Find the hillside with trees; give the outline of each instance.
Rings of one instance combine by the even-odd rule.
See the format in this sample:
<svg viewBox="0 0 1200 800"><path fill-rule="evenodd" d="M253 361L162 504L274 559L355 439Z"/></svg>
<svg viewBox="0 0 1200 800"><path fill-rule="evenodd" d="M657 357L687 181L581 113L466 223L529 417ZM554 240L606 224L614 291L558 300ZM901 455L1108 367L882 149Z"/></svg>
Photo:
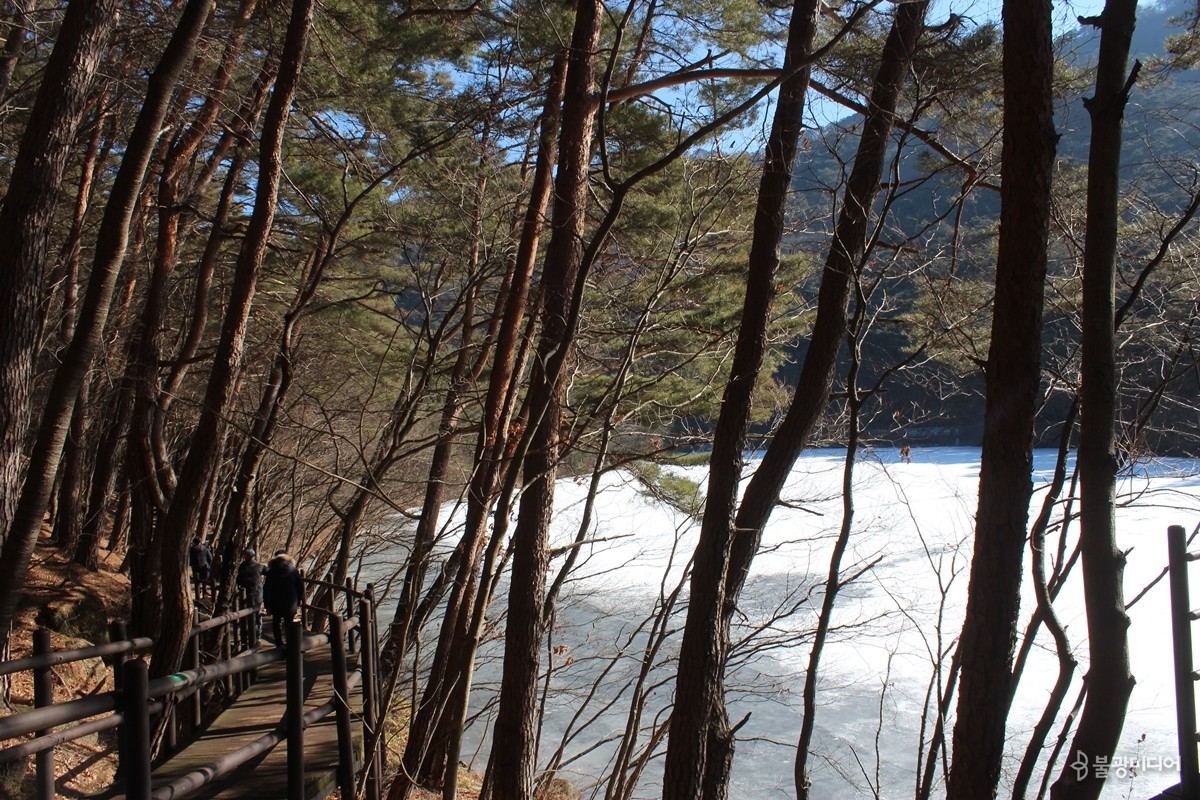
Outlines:
<svg viewBox="0 0 1200 800"><path fill-rule="evenodd" d="M6 649L35 544L47 540L88 571L104 551L118 554L131 585L130 632L155 638L152 675L178 670L194 605L187 551L197 536L217 553L215 612L231 603L238 553L280 547L340 584L385 547L405 555L385 584L394 607L383 657L394 707L409 710L407 746L390 782L390 800L427 788L454 798L477 655L503 607L503 668L483 796L529 800L555 772L538 740L556 603L578 557L550 546L557 482L570 477L596 491L606 473L627 469L667 499L688 504L661 465L702 457L708 481L692 504L700 541L656 626L680 632L668 714L642 726L639 687L607 797L636 797L646 763L662 761L664 799L725 799L740 726L728 713L726 681L746 579L791 468L805 449L828 443L847 450L844 521L811 635L813 675L845 575L838 559L854 529L852 474L856 456L875 443L980 444L982 460L967 618L937 699L918 796L992 797L1000 780L1010 690L1020 678L1021 582L1037 581L1038 621L1027 635L1062 655L1064 682L1077 678L1072 652L1088 649L1089 679L1070 747L1092 759L1113 755L1131 685L1113 488L1121 469L1149 455L1200 453L1196 212L1200 207L1197 10L1109 0L1096 17L1064 21L1047 1L1005 0L1001 14L927 3L658 0L433 4L347 0L10 0L0 11L0 647ZM1069 715L1056 695L1029 743L1029 769L1057 769L1052 798L1096 798L1104 781L1076 776L1041 752L1051 724ZM1055 587L1075 568L1087 583L1087 634L1071 647L1054 614ZM1033 446L1059 448L1062 467L1040 514L1029 516ZM1031 579L1021 566L1059 528L1078 538ZM807 741L799 742L796 794L808 797Z"/></svg>

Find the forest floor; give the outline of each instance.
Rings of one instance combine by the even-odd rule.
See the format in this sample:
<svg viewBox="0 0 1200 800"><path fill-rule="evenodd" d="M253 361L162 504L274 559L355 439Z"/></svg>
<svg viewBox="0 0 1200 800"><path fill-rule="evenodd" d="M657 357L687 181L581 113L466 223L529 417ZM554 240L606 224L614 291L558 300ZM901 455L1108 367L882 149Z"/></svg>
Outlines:
<svg viewBox="0 0 1200 800"><path fill-rule="evenodd" d="M127 617L130 602L128 579L119 571L121 558L102 550L99 571L93 572L71 563L68 556L50 542L46 531L34 550L26 581L25 596L19 608L10 637L10 658L30 656L33 631L39 627L50 628L52 649L61 650L84 647L106 641L109 620ZM116 765L114 730L72 741L54 749L59 797L79 798L112 783ZM112 690L111 671L99 658L54 667L52 688L57 702ZM0 770L0 798L23 798L33 796L32 756L26 764ZM32 673L15 673L2 688L8 709L19 711L33 707Z"/></svg>

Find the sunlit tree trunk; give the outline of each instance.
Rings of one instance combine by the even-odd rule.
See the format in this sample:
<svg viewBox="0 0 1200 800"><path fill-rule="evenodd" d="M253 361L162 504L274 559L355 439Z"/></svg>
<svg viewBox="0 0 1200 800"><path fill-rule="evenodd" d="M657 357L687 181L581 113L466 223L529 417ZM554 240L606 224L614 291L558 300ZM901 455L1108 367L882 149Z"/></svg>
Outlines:
<svg viewBox="0 0 1200 800"><path fill-rule="evenodd" d="M413 536L413 541L397 605L381 657L382 667L385 673L397 667L403 661L435 542L452 454L459 434L457 430L464 403L464 394L477 349L472 341L476 323L476 304L480 247L483 233L484 207L488 181L485 172L476 181L470 248L465 274L470 282L464 302L458 351L450 374L439 422L437 440L432 453L419 517ZM485 154L480 163L482 169L486 164L489 141L485 131L482 143Z"/></svg>
<svg viewBox="0 0 1200 800"><path fill-rule="evenodd" d="M189 619L193 610L187 577L187 550L198 522L203 492L208 483L223 441L224 417L231 398L240 362L258 275L266 255L278 197L283 140L302 65L312 19L313 0L293 0L278 76L266 114L259 146L258 180L254 206L237 260L219 340L200 413L174 496L156 538L162 571L164 618ZM184 651L187 635L183 625L176 630L163 629L156 643L150 668L154 675L168 674L176 669Z"/></svg>
<svg viewBox="0 0 1200 800"><path fill-rule="evenodd" d="M723 673L732 617L759 540L785 480L828 400L846 323L850 282L865 254L869 219L882 177L883 164L899 98L922 30L927 2L900 5L880 59L858 149L821 280L814 330L791 406L745 492L740 507L734 508L748 406L742 410L741 439L722 448L722 471L735 462L738 470L721 478L715 443L711 463L719 478L724 508L719 515L706 511L692 579L692 595L684 641L667 764L672 798L723 798L726 794L734 741L725 710ZM683 738L699 771L694 777L682 764L672 771L672 752L677 735ZM733 376L725 393L728 403L730 388L743 372L735 357ZM765 336L765 309L756 327L760 339ZM756 224L756 246L761 234L778 236L778 232L760 231ZM797 59L812 47L810 38L805 50L789 55ZM759 269L752 249L751 275ZM747 329L745 312L738 346ZM746 291L749 311L753 277ZM760 215L767 195L760 190ZM793 14L813 13L797 6ZM710 477L709 504L713 498L713 483ZM769 299L774 287L769 294L760 288L758 294ZM784 111L782 99L777 114Z"/></svg>
<svg viewBox="0 0 1200 800"><path fill-rule="evenodd" d="M71 224L61 255L62 315L59 330L62 346L66 347L74 336L78 306L79 271L83 226L92 197L97 170L107 152L108 147L101 144L107 116L104 107L107 98L103 93L97 102L92 134L86 151ZM70 432L64 451L52 540L64 548L73 548L80 532L83 514L82 501L85 490L86 460L85 438L87 425L89 384L85 381L81 389L81 398L73 413Z"/></svg>
<svg viewBox="0 0 1200 800"><path fill-rule="evenodd" d="M188 173L197 152L216 121L244 44L247 24L256 4L255 0L242 0L204 99L190 124L166 147L156 193L156 246L128 371L135 391L127 441L127 472L131 483L135 525L131 541L141 554L142 563L132 565L131 584L136 599L135 619L150 620L160 607L159 593L163 587L157 576L161 568L154 550L155 522L165 512L174 491L176 479L164 433L173 387L161 388L159 378L164 360L164 337L171 326L168 320L171 290L178 261L181 235L186 219L195 212L189 196ZM197 292L203 296L205 270L214 268L215 254L210 247L225 240L221 224L228 212L229 197L222 194L205 253L198 268ZM236 155L230 168L236 177L241 161ZM186 354L175 363L187 360Z"/></svg>
<svg viewBox="0 0 1200 800"><path fill-rule="evenodd" d="M557 53L547 86L540 126L529 204L524 217L507 293L499 299L497 313L502 314L495 342L473 472L468 487L466 519L463 537L456 549L453 582L428 679L415 712L402 770L389 791L389 800L405 797L413 782L422 785L443 784L451 736L461 735L461 725L445 718L459 716L448 709L465 706L464 697L468 695L474 647L469 644L483 551L487 541L487 520L508 463L507 448L511 435L509 428L515 393L514 377L519 371L521 336L525 323L543 221L552 189L566 68L566 50ZM400 664L392 664L393 682Z"/></svg>
<svg viewBox="0 0 1200 800"><path fill-rule="evenodd" d="M549 558L549 532L557 473L562 403L567 384L564 366L571 346L572 332L567 316L580 275L594 122L598 107L594 92L603 4L597 0L581 0L577 5L566 79L550 238L543 268L543 318L541 338L530 377L528 395L534 434L522 467L524 484L512 545L512 570L499 705L488 772L494 797L516 800L532 800L537 752L537 686L544 629L544 601Z"/></svg>

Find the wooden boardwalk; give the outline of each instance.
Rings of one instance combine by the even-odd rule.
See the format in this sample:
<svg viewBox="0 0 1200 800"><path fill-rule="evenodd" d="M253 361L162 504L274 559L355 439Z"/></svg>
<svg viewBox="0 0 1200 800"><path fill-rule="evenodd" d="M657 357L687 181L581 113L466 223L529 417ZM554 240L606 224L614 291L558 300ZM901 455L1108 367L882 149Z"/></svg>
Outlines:
<svg viewBox="0 0 1200 800"><path fill-rule="evenodd" d="M286 702L285 665L282 661L258 669L256 682L246 690L191 743L153 771L152 784L156 793L189 774L195 779L212 773L212 764L225 755L273 731L281 730ZM187 798L220 799L284 800L288 797L286 742L282 742L230 773L187 793ZM305 770L304 793L306 800L318 800L327 796L336 786L338 755L335 715L331 714L305 730ZM305 713L330 702L333 692L330 670L330 651L327 645L305 653ZM125 794L109 792L99 796L111 800L123 800ZM361 737L356 735L356 760L361 760ZM181 796L167 792L166 797ZM351 696L362 697L357 690Z"/></svg>

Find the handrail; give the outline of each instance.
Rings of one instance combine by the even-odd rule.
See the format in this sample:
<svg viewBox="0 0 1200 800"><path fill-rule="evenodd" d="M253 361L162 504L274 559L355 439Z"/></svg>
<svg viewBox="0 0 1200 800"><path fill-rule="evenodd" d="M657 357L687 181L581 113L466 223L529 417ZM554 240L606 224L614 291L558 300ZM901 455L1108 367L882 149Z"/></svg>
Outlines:
<svg viewBox="0 0 1200 800"><path fill-rule="evenodd" d="M1180 754L1181 797L1194 798L1200 795L1200 765L1196 750L1197 730L1196 699L1192 676L1192 642L1189 618L1189 599L1186 532L1183 526L1173 525L1168 527L1168 559L1170 578L1170 597L1172 614L1173 654L1175 667L1177 732Z"/></svg>
<svg viewBox="0 0 1200 800"><path fill-rule="evenodd" d="M25 741L0 750L0 764L18 760L87 735L119 726L123 721L123 714L118 710L106 716L85 722L73 727Z"/></svg>
<svg viewBox="0 0 1200 800"><path fill-rule="evenodd" d="M366 597L367 593L364 591L323 579L304 576L303 581L308 584L315 586L325 587L335 591L344 593L359 599Z"/></svg>
<svg viewBox="0 0 1200 800"><path fill-rule="evenodd" d="M0 718L0 740L7 740L45 729L75 722L117 710L120 697L118 692L105 693L43 707ZM228 676L255 669L284 659L283 650L269 649L238 656L216 664L179 672L150 681L149 696L155 699L193 687L203 685ZM305 636L301 645L302 653L329 643L329 634L322 633ZM0 751L0 764L5 761L5 751Z"/></svg>
<svg viewBox="0 0 1200 800"><path fill-rule="evenodd" d="M190 636L194 636L198 634L221 626L228 623L251 616L254 612L254 608L246 608L235 611L227 612L220 616L207 619L195 624L191 629Z"/></svg>
<svg viewBox="0 0 1200 800"><path fill-rule="evenodd" d="M0 764L22 759L68 742L73 741L88 735L120 726L124 721L124 714L119 708L106 716L84 722L73 727L24 741L0 750ZM150 704L149 710L153 714L162 712L163 701L159 700Z"/></svg>
<svg viewBox="0 0 1200 800"><path fill-rule="evenodd" d="M22 671L51 667L91 658L117 655L149 648L154 644L150 637L139 637L133 639L107 643L86 647L29 656L5 662L0 662L0 676Z"/></svg>
<svg viewBox="0 0 1200 800"><path fill-rule="evenodd" d="M106 692L101 694L34 709L0 719L0 740L11 739L41 730L73 722L114 711L118 705L118 694L114 692Z"/></svg>
<svg viewBox="0 0 1200 800"><path fill-rule="evenodd" d="M179 692L191 687L203 685L224 677L254 669L283 660L283 654L273 649L266 649L213 664L179 672L153 679L149 683L149 697L156 698Z"/></svg>
<svg viewBox="0 0 1200 800"><path fill-rule="evenodd" d="M48 680L52 666L102 656L114 666L125 663L114 675L116 690L54 704L51 693L43 692L32 710L0 718L0 740L19 740L0 750L0 764L37 755L38 764L38 798L54 798L53 748L99 731L121 727L133 753L121 748L122 770L127 760L137 781L126 788L137 797L182 798L287 738L289 750L289 781L297 786L302 778L292 775L297 765L302 769L304 728L335 712L338 718L339 767L337 781L343 792L355 793L355 780L350 727L352 718L348 700L351 689L362 684L364 737L377 726L375 659L377 655L374 594L370 585L365 592L325 580L305 578L307 586L329 588L324 600L303 608L319 611L329 620L329 632L303 634L300 620L291 620L287 649L254 647L232 656L229 651L241 636L224 640L216 663L200 664L200 634L226 627L233 633L242 629L238 622L254 616L259 610L253 606L194 623L189 632L191 668L149 681L145 659L131 659L128 655L154 646L151 637L125 638L123 623L113 624L113 642L71 650L49 652L49 634L43 629L35 635L34 656L0 664L0 676L32 669L36 678ZM177 702L193 697L192 729L201 724L200 693L203 688L223 679L232 694L234 677L280 661L288 663L289 701L278 729L150 793L149 714L168 714L173 720ZM304 653L327 645L332 648L333 698L306 714L292 683L303 673L299 665ZM377 753L371 752L362 763L363 779L370 797L379 798L380 772ZM355 650L355 636L363 642L364 650L357 668L347 670L346 655ZM176 730L174 721L168 725L167 746L174 749Z"/></svg>
<svg viewBox="0 0 1200 800"><path fill-rule="evenodd" d="M228 774L257 756L285 740L287 728L281 719L280 725L267 733L235 750L225 754L201 768L192 771L153 791L151 795L152 800L179 800L218 778ZM323 719L336 709L336 700L332 699L306 713L302 716L304 727L310 727ZM349 675L349 685L353 689L362 679L362 670L356 670Z"/></svg>
<svg viewBox="0 0 1200 800"><path fill-rule="evenodd" d="M18 672L62 665L92 658L114 656L147 649L154 645L154 640L149 637L138 637L130 639L24 657L0 663L0 677ZM219 627L230 622L253 615L253 609L246 608L205 620L193 626L189 635L193 636Z"/></svg>

